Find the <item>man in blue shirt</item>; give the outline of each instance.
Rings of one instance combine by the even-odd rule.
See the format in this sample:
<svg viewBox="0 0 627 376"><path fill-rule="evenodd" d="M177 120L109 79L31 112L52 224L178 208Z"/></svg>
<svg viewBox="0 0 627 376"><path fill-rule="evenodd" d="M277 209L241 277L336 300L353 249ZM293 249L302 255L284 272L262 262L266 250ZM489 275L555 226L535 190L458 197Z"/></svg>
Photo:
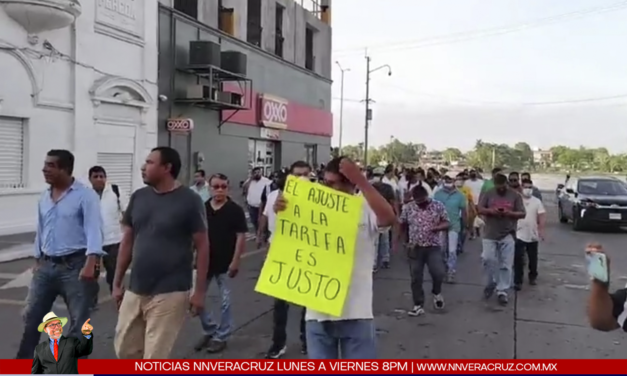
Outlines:
<svg viewBox="0 0 627 376"><path fill-rule="evenodd" d="M97 277L96 269L100 264L100 258L103 254L102 222L99 198L96 192L73 178L74 156L68 150L51 150L47 154L43 170L44 178L49 187L44 192L39 200L34 254L35 263L24 315L24 330L17 355L17 359L32 359L40 337L38 328L41 318L50 311L58 295L64 296L71 319L69 333L79 339L81 335L81 324L89 318L89 305L85 287Z"/></svg>
<svg viewBox="0 0 627 376"><path fill-rule="evenodd" d="M433 199L439 201L445 205L449 220L450 226L447 232L443 232L444 239L442 243L445 253L447 268L447 283L453 283L455 278L457 257L457 250L462 224L466 225L466 217L467 199L465 195L455 187L454 181L450 176L444 175L442 179L443 184L441 188L436 190Z"/></svg>

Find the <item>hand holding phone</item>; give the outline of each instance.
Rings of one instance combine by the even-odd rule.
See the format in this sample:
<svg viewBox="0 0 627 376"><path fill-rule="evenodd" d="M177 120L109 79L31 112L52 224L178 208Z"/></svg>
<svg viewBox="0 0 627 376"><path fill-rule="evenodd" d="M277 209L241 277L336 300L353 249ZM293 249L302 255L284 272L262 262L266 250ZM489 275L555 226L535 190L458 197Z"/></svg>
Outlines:
<svg viewBox="0 0 627 376"><path fill-rule="evenodd" d="M609 260L607 256L602 252L602 248L598 245L589 245L586 249L586 254L587 270L589 275L592 280L598 281L602 283L609 283Z"/></svg>

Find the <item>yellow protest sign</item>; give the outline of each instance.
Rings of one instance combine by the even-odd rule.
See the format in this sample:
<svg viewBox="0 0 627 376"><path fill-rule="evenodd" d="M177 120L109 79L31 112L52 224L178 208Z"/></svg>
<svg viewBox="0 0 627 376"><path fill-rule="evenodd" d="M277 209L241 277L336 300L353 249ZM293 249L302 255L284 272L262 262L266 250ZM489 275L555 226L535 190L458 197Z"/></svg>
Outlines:
<svg viewBox="0 0 627 376"><path fill-rule="evenodd" d="M357 234L362 210L363 198L342 193L324 186L289 176L282 194L287 202L287 209L277 215L276 225L269 251L255 289L258 292L337 317L341 316L349 289L354 261Z"/></svg>

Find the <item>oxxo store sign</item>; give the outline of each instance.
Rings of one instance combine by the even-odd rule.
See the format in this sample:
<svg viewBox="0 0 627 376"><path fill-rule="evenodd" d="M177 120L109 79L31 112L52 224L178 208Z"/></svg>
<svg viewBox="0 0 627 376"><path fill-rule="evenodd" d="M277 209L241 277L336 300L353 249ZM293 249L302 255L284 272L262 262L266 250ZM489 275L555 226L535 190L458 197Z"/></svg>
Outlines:
<svg viewBox="0 0 627 376"><path fill-rule="evenodd" d="M263 94L259 96L259 116L260 124L269 128L282 129L286 129L288 124L288 118L289 114L288 107L288 101L278 97Z"/></svg>

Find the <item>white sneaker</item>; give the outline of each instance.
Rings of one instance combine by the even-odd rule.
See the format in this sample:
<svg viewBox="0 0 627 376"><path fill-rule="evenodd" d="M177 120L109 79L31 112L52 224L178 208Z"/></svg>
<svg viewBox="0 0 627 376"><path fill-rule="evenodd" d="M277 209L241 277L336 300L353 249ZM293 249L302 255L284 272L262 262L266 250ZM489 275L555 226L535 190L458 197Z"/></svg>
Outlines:
<svg viewBox="0 0 627 376"><path fill-rule="evenodd" d="M408 315L411 316L416 317L425 314L425 312L422 306L416 305L418 306L414 306L412 310L408 311Z"/></svg>
<svg viewBox="0 0 627 376"><path fill-rule="evenodd" d="M438 295L434 295L433 300L434 307L436 310L440 310L444 308L445 306L445 304L443 296L440 294L436 294Z"/></svg>

